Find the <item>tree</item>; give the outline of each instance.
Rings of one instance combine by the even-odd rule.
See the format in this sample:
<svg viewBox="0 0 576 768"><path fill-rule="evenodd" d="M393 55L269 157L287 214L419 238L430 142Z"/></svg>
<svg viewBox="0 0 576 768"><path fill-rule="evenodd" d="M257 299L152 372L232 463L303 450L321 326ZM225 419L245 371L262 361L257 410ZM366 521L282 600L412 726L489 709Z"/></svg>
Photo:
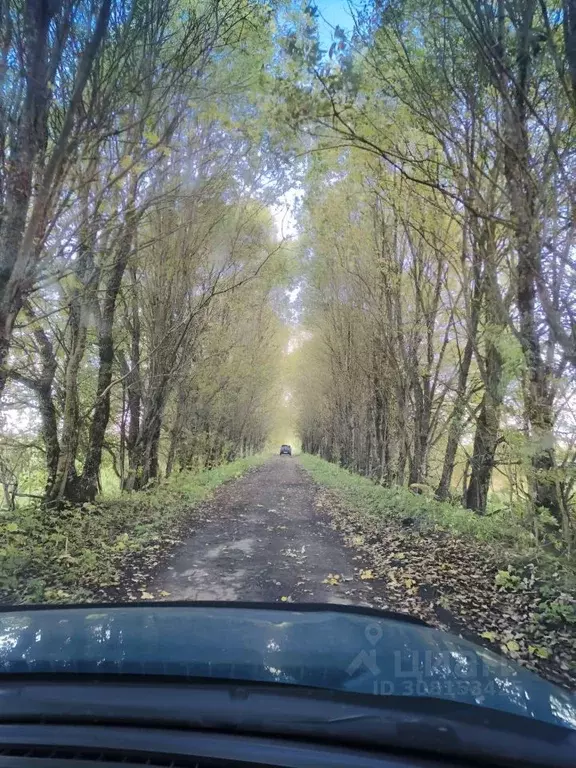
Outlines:
<svg viewBox="0 0 576 768"><path fill-rule="evenodd" d="M40 405L46 453L48 502L92 500L98 491L103 455L109 454L125 488L137 487L157 477L164 416L177 382L197 357L196 341L206 329L208 305L217 296L238 290L255 279L279 247L256 213L274 195L272 182L267 193L254 195L255 181L263 173L282 178L268 152L262 152L267 128L252 108L256 92L263 94L268 86L259 76L270 51L267 7L236 0L199 5L147 0L129 10L109 5L109 19L74 108L67 102L66 78L75 75L73 65L82 70L82 41L90 32L80 25L61 39L68 61L47 87L46 149L52 149L52 130L66 110L74 114L73 131L42 221L42 232L13 310L5 342L13 348L3 367L12 387L27 387ZM7 53L7 89L14 99L13 109L24 109ZM19 23L19 7L10 7L6 23ZM34 173L43 173L46 152L37 155ZM31 184L29 205L44 205ZM9 43L16 48L23 33L12 30ZM6 161L2 181L8 179L11 165ZM34 346L26 335L34 322ZM117 396L123 391L126 407Z"/></svg>

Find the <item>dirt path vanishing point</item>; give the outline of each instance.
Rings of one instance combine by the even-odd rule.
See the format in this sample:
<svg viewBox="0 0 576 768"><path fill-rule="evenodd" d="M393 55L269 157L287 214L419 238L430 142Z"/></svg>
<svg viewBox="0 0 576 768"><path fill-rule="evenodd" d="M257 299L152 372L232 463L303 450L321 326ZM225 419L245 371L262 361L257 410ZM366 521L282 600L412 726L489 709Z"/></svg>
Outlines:
<svg viewBox="0 0 576 768"><path fill-rule="evenodd" d="M295 601L361 604L385 608L384 599L373 592L371 584L360 579L360 557L346 549L338 533L331 527L328 517L316 505L316 486L295 457L277 456L238 480L228 483L217 491L213 499L205 504L200 529L176 550L168 568L157 576L149 588L151 592L165 594L169 600L202 600ZM339 574L342 580L337 583L324 583L331 573Z"/></svg>

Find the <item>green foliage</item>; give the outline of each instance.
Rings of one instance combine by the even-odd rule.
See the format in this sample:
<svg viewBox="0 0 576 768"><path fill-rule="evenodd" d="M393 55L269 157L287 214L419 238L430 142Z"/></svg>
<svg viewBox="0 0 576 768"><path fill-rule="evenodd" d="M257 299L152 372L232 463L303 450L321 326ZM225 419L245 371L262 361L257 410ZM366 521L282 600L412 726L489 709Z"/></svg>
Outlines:
<svg viewBox="0 0 576 768"><path fill-rule="evenodd" d="M503 589L514 590L520 586L521 582L521 578L516 574L511 573L509 570L501 570L496 574L495 581L495 585Z"/></svg>
<svg viewBox="0 0 576 768"><path fill-rule="evenodd" d="M194 505L209 497L217 486L240 475L263 460L261 456L252 456L194 474L182 472L150 491L75 507L70 506L58 511L48 511L37 506L28 506L0 518L0 602L69 602L93 599L98 589L120 585L123 572L131 556L146 553L148 565L153 565L161 550L174 545L180 528L193 514Z"/></svg>
<svg viewBox="0 0 576 768"><path fill-rule="evenodd" d="M542 601L538 607L537 617L542 623L555 625L561 623L572 625L576 625L576 608L573 599L567 594L562 594L555 599Z"/></svg>
<svg viewBox="0 0 576 768"><path fill-rule="evenodd" d="M551 652L548 648L541 646L529 645L528 648L529 653L537 657L542 659L546 659L551 656Z"/></svg>
<svg viewBox="0 0 576 768"><path fill-rule="evenodd" d="M533 536L515 520L510 520L504 527L497 516L479 516L461 507L445 502L441 502L421 494L416 494L405 488L399 487L386 488L376 484L368 479L341 468L318 457L302 453L301 462L316 481L336 491L345 502L369 515L386 516L399 519L412 518L423 528L429 527L448 531L458 536L471 536L483 541L496 542L506 547L528 550L533 543Z"/></svg>

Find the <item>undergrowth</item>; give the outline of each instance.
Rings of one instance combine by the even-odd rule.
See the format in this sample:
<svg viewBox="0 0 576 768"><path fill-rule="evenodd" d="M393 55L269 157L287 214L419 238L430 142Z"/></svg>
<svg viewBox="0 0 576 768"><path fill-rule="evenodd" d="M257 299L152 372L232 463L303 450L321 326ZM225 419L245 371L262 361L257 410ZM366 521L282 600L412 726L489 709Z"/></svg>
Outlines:
<svg viewBox="0 0 576 768"><path fill-rule="evenodd" d="M530 549L534 542L532 535L515 519L507 519L504 526L500 516L496 515L481 516L452 503L438 501L428 495L415 493L404 487L383 487L366 478L310 454L301 454L301 462L310 473L316 482L337 491L340 496L354 507L360 507L368 514L391 517L400 519L413 518L421 525L449 531L457 535L470 536L486 542L497 542L513 548Z"/></svg>
<svg viewBox="0 0 576 768"><path fill-rule="evenodd" d="M300 461L316 482L332 490L343 503L355 512L375 518L405 523L422 531L427 529L444 531L454 536L477 541L490 548L496 562L500 563L502 578L509 577L504 589L515 590L536 589L542 598L539 608L541 615L552 619L560 610L562 620L576 624L576 566L574 558L558 551L553 547L544 547L536 538L532 530L523 525L521 518L509 510L499 514L480 516L456 504L438 501L428 495L415 493L404 487L383 487L366 478L310 454L301 454Z"/></svg>
<svg viewBox="0 0 576 768"><path fill-rule="evenodd" d="M111 499L101 499L92 504L66 507L57 511L45 509L38 505L30 505L0 516L0 602L10 603L90 601L98 590L117 587L121 583L124 567L145 552L149 566L154 564L154 556L177 542L178 532L193 515L193 508L208 497L215 488L228 480L238 477L263 460L262 456L253 456L196 473L179 473L153 489Z"/></svg>

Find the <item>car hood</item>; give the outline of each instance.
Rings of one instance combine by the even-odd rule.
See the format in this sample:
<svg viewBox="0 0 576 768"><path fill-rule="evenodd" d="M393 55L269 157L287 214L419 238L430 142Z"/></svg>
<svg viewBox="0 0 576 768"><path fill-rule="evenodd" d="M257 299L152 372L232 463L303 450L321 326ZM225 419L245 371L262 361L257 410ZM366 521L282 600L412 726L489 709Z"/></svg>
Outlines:
<svg viewBox="0 0 576 768"><path fill-rule="evenodd" d="M576 729L576 697L482 647L409 618L346 606L233 604L193 604L150 603L134 605L5 609L0 614L0 675L41 674L157 675L287 684L366 694L440 698L500 710Z"/></svg>

